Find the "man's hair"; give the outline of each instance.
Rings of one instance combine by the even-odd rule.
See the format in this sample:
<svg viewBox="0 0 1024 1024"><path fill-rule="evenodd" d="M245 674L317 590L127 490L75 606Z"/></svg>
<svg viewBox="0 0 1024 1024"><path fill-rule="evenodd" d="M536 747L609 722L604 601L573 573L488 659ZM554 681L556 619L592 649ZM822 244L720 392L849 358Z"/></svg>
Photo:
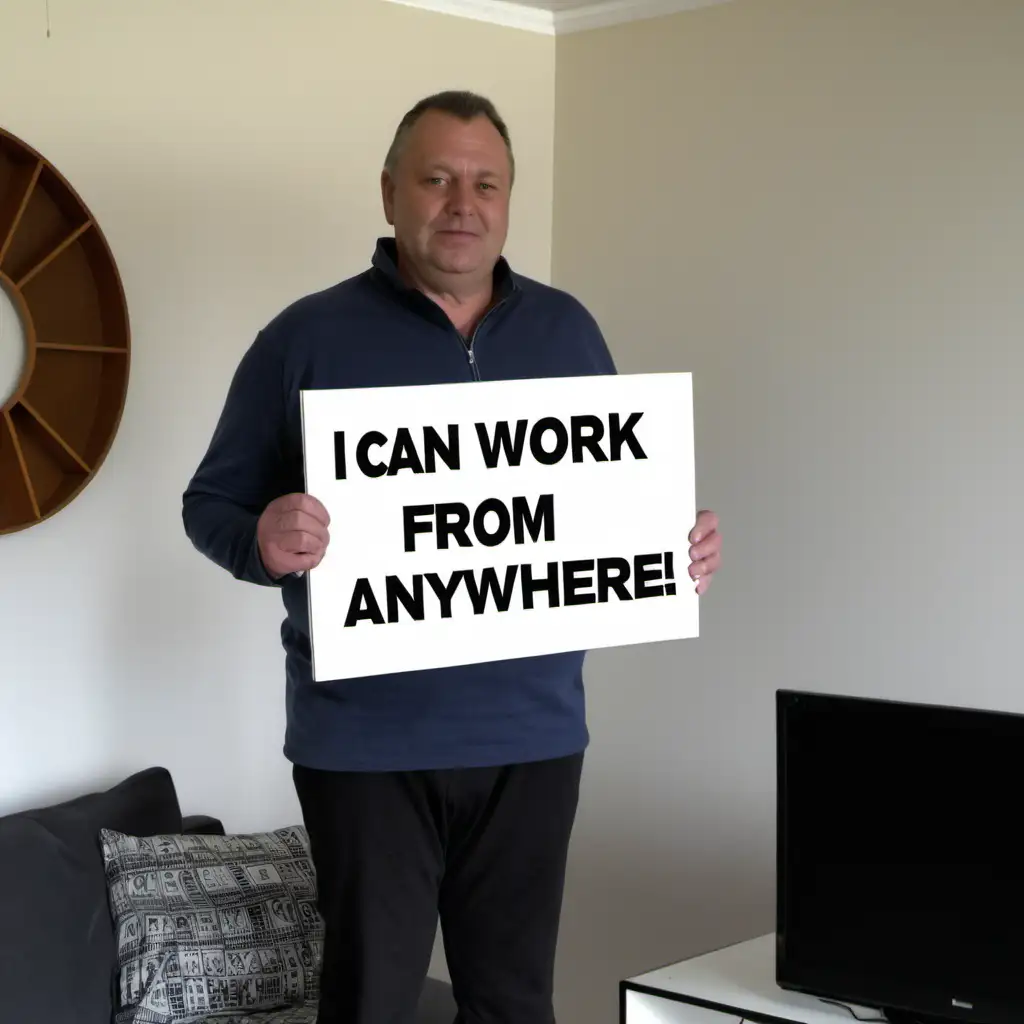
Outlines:
<svg viewBox="0 0 1024 1024"><path fill-rule="evenodd" d="M406 113L400 122L384 162L385 171L393 175L397 161L410 132L421 117L429 111L442 112L467 122L481 116L486 117L500 134L506 146L513 182L515 175L515 163L509 131L493 103L487 98L470 91L451 90L438 93L421 100Z"/></svg>

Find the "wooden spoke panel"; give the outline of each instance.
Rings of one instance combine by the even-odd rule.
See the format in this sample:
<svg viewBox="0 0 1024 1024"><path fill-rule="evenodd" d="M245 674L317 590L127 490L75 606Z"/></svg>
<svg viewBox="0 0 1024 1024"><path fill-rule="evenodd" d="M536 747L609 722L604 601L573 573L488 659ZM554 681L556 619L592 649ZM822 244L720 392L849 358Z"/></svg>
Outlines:
<svg viewBox="0 0 1024 1024"><path fill-rule="evenodd" d="M25 529L53 515L75 498L97 473L113 441L120 422L128 384L130 345L129 320L122 285L112 254L98 225L70 185L50 163L21 141L0 128L0 284L20 313L27 347L22 377L0 414L0 534Z"/></svg>

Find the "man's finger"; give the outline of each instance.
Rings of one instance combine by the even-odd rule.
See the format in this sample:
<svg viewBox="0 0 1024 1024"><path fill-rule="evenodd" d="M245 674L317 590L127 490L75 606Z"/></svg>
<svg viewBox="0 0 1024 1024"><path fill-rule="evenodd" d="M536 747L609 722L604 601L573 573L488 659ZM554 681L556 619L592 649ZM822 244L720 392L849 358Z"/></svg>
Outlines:
<svg viewBox="0 0 1024 1024"><path fill-rule="evenodd" d="M690 556L694 561L711 556L718 552L721 547L721 536L716 532L711 532L703 537L701 541L693 543L689 550Z"/></svg>
<svg viewBox="0 0 1024 1024"><path fill-rule="evenodd" d="M277 570L279 575L287 575L293 573L302 573L316 568L322 560L324 555L324 551L314 552L307 551L293 552L279 546L275 545L272 552L272 561Z"/></svg>
<svg viewBox="0 0 1024 1024"><path fill-rule="evenodd" d="M301 530L325 535L328 527L319 519L305 511L296 509L285 512L277 518L277 528L283 532Z"/></svg>
<svg viewBox="0 0 1024 1024"><path fill-rule="evenodd" d="M279 533L303 532L310 533L321 538L326 545L329 538L327 527L319 520L305 511L296 510L285 513L279 519L277 525Z"/></svg>
<svg viewBox="0 0 1024 1024"><path fill-rule="evenodd" d="M277 539L276 544L285 553L298 555L313 554L319 557L325 549L326 545L321 537L311 532L303 531L289 531Z"/></svg>
<svg viewBox="0 0 1024 1024"><path fill-rule="evenodd" d="M316 498L309 494L303 494L301 497L300 509L314 518L325 527L330 526L330 516L325 506Z"/></svg>
<svg viewBox="0 0 1024 1024"><path fill-rule="evenodd" d="M717 515L713 512L709 510L701 510L698 514L696 523L690 533L689 538L691 544L698 544L712 533L716 532L719 524Z"/></svg>
<svg viewBox="0 0 1024 1024"><path fill-rule="evenodd" d="M280 515L284 515L298 512L308 515L324 526L330 526L330 517L324 505L317 499L311 495L300 492L286 495L278 499L275 508Z"/></svg>
<svg viewBox="0 0 1024 1024"><path fill-rule="evenodd" d="M721 555L716 553L705 559L696 560L691 563L688 570L690 576L695 579L699 577L704 577L717 572L721 564Z"/></svg>
<svg viewBox="0 0 1024 1024"><path fill-rule="evenodd" d="M304 572L309 571L317 567L323 559L323 551L318 554L305 554L294 556L296 564L293 571L300 572Z"/></svg>

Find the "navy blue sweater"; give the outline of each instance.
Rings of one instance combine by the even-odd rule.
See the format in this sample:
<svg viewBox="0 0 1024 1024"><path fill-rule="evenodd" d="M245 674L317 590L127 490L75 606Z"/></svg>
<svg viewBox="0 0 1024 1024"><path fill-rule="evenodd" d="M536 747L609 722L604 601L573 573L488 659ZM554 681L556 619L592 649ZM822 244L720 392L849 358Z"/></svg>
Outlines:
<svg viewBox="0 0 1024 1024"><path fill-rule="evenodd" d="M290 305L260 332L239 363L210 445L183 497L184 530L198 550L242 581L281 589L286 615L281 632L286 664L286 758L304 766L336 770L407 770L499 765L563 756L581 751L588 742L582 674L584 652L321 683L312 682L306 577L291 576L275 582L264 569L256 542L257 519L270 500L304 488L299 397L301 389L412 385L467 381L612 374L616 370L597 324L579 302L566 293L514 274L503 258L494 272L498 300L469 341L463 339L437 304L403 284L396 271L394 239L380 239L369 270Z"/></svg>

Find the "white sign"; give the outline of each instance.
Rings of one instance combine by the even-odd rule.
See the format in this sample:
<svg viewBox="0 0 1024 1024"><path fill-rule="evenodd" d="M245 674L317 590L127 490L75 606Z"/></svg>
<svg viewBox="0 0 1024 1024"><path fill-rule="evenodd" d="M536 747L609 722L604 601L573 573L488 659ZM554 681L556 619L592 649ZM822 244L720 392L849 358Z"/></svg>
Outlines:
<svg viewBox="0 0 1024 1024"><path fill-rule="evenodd" d="M691 374L667 373L311 391L302 392L306 487L331 513L330 542L325 558L308 576L314 679L324 681L698 636L698 599L688 575L688 534L696 518Z"/></svg>

